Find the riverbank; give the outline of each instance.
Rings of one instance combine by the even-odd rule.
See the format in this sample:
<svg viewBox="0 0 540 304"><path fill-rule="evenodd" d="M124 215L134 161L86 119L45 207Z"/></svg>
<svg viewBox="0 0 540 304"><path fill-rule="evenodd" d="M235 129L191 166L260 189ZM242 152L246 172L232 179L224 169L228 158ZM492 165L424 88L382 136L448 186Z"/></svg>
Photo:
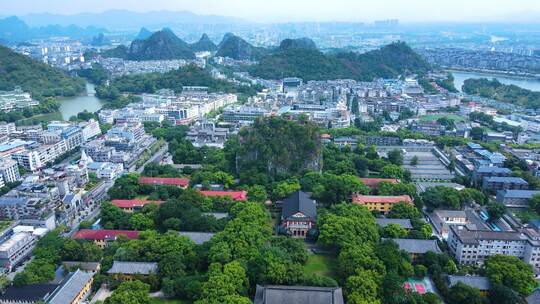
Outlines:
<svg viewBox="0 0 540 304"><path fill-rule="evenodd" d="M446 71L451 72L454 77L454 85L460 92L465 79L476 79L485 78L489 79L496 78L500 82L507 85L515 85L519 87L533 91L540 92L540 80L531 78L527 78L511 77L501 74L480 73L476 72L465 71L451 70Z"/></svg>
<svg viewBox="0 0 540 304"><path fill-rule="evenodd" d="M487 75L492 75L501 76L509 78L527 80L540 80L540 74L522 73L517 73L519 74L495 70L474 69L466 68L458 68L454 67L452 68L446 68L445 70L452 73L457 72L467 73L471 73Z"/></svg>

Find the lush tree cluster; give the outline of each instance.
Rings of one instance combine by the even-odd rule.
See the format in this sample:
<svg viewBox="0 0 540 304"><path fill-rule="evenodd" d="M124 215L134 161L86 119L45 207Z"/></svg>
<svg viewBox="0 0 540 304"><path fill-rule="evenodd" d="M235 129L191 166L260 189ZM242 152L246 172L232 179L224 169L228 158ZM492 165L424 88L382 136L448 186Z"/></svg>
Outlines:
<svg viewBox="0 0 540 304"><path fill-rule="evenodd" d="M83 91L85 87L83 79L71 77L63 72L22 54L18 54L6 47L0 46L0 90L13 90L15 86L19 86L25 91L30 93L34 99L42 100L46 97L59 96L73 96Z"/></svg>
<svg viewBox="0 0 540 304"><path fill-rule="evenodd" d="M536 109L540 107L540 93L521 88L515 85L506 85L501 83L496 79L491 80L484 78L480 79L466 79L462 88L465 93L478 95L483 97L490 98L501 101L523 106L529 108Z"/></svg>
<svg viewBox="0 0 540 304"><path fill-rule="evenodd" d="M34 258L26 267L23 271L16 274L13 280L14 286L21 286L30 284L45 283L54 279L55 275L55 270L61 261L79 261L83 262L92 261L99 261L102 256L102 251L95 245L91 242L85 241L78 241L61 237L59 228L48 233L39 240L33 253Z"/></svg>

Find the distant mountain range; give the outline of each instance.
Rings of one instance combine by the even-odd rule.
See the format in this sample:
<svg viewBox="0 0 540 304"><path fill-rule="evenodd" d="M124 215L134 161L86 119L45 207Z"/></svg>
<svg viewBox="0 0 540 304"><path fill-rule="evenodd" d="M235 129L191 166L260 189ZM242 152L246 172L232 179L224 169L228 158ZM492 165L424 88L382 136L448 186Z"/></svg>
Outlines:
<svg viewBox="0 0 540 304"><path fill-rule="evenodd" d="M218 50L217 49L217 47L213 41L209 38L207 34L203 34L201 38L190 46L193 51L196 52L210 51L210 52Z"/></svg>
<svg viewBox="0 0 540 304"><path fill-rule="evenodd" d="M410 73L421 74L427 72L431 66L419 55L403 42L393 43L376 50L362 54L350 52L340 52L333 54L326 54L318 50L307 40L302 39L295 41L284 40L278 48L260 59L258 64L251 67L250 74L267 79L280 79L286 77L299 77L306 80L352 79L370 81L376 78L391 78Z"/></svg>
<svg viewBox="0 0 540 304"><path fill-rule="evenodd" d="M108 29L118 29L146 27L155 28L168 27L177 24L225 24L248 23L247 21L238 18L214 15L200 15L187 11L167 11L165 10L140 13L126 10L110 10L99 13L82 13L71 15L63 15L46 13L25 15L19 17L30 26L45 26L51 24L57 24L62 26L77 25L82 27L93 26L104 27Z"/></svg>
<svg viewBox="0 0 540 304"><path fill-rule="evenodd" d="M4 19L0 19L0 42L6 43L15 43L25 41L30 39L45 38L53 36L66 36L71 38L84 39L91 39L92 37L96 37L107 31L106 29L89 26L85 28L74 25L65 26L57 25L50 25L39 27L30 27L23 21L17 17L13 16Z"/></svg>

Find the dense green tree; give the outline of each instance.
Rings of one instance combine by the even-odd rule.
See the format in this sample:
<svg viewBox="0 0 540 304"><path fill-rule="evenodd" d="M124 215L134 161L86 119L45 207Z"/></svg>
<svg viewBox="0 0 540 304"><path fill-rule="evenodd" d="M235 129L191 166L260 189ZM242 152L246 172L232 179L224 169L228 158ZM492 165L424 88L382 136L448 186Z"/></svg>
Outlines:
<svg viewBox="0 0 540 304"><path fill-rule="evenodd" d="M436 186L434 187L429 187L426 191L422 193L422 198L424 203L427 208L433 210L433 209L442 208L461 209L461 203L459 193L459 191L449 187L441 186Z"/></svg>
<svg viewBox="0 0 540 304"><path fill-rule="evenodd" d="M358 270L356 274L348 278L345 285L345 289L347 290L347 295L348 303L359 304L364 304L371 303L375 304L380 303L380 300L378 299L379 289L381 278L379 274L375 272L366 270Z"/></svg>
<svg viewBox="0 0 540 304"><path fill-rule="evenodd" d="M388 225L382 229L382 236L386 238L402 238L406 237L408 233L406 229L402 228L400 225L396 224L390 224Z"/></svg>
<svg viewBox="0 0 540 304"><path fill-rule="evenodd" d="M399 202L393 206L391 211L389 212L388 217L390 218L411 219L419 218L421 215L420 211L413 205L409 203L405 202Z"/></svg>
<svg viewBox="0 0 540 304"><path fill-rule="evenodd" d="M489 220L492 221L498 220L500 218L505 214L506 210L506 206L503 204L496 202L490 202L487 206L486 208L489 216Z"/></svg>
<svg viewBox="0 0 540 304"><path fill-rule="evenodd" d="M491 303L504 304L513 304L521 302L521 298L518 293L512 290L512 289L501 284L493 284L490 289L488 297Z"/></svg>
<svg viewBox="0 0 540 304"><path fill-rule="evenodd" d="M258 185L254 185L247 188L248 195L248 200L254 202L264 202L268 199L268 195L264 186Z"/></svg>
<svg viewBox="0 0 540 304"><path fill-rule="evenodd" d="M151 304L149 295L150 286L140 281L127 281L121 283L111 296L105 300L104 304Z"/></svg>
<svg viewBox="0 0 540 304"><path fill-rule="evenodd" d="M387 153L387 157L390 162L391 163L395 165L399 166L403 165L403 160L404 158L403 153L402 151L398 149L395 149Z"/></svg>
<svg viewBox="0 0 540 304"><path fill-rule="evenodd" d="M450 288L450 291L447 297L448 304L460 304L464 303L477 304L483 304L484 302L483 298L481 295L479 290L459 282L457 284Z"/></svg>
<svg viewBox="0 0 540 304"><path fill-rule="evenodd" d="M534 274L531 266L519 259L513 256L495 255L488 258L485 263L485 268L486 274L493 284L501 284L506 286L525 296L531 293L536 285L534 278Z"/></svg>
<svg viewBox="0 0 540 304"><path fill-rule="evenodd" d="M347 246L369 242L373 243L378 241L378 231L374 218L370 212L364 207L352 204L337 204L332 207L329 212L320 215L318 225L320 232L318 241L321 245L328 246L334 246L338 248L342 248Z"/></svg>
<svg viewBox="0 0 540 304"><path fill-rule="evenodd" d="M380 175L380 176L384 178L392 178L403 179L405 175L404 176L404 171L400 166L392 164L384 166L381 170Z"/></svg>

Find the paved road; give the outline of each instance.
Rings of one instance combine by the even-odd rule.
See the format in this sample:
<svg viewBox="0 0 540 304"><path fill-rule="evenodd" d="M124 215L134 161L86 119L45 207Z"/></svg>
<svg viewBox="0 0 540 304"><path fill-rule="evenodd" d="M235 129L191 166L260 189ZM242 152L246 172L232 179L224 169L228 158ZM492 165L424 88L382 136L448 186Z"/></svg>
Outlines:
<svg viewBox="0 0 540 304"><path fill-rule="evenodd" d="M143 165L139 168L135 170L131 170L129 171L134 171L138 173L142 173L146 165L153 162L158 162L158 164L167 152L168 150L168 143L166 143L163 147L158 150L155 154L146 161L144 165Z"/></svg>

